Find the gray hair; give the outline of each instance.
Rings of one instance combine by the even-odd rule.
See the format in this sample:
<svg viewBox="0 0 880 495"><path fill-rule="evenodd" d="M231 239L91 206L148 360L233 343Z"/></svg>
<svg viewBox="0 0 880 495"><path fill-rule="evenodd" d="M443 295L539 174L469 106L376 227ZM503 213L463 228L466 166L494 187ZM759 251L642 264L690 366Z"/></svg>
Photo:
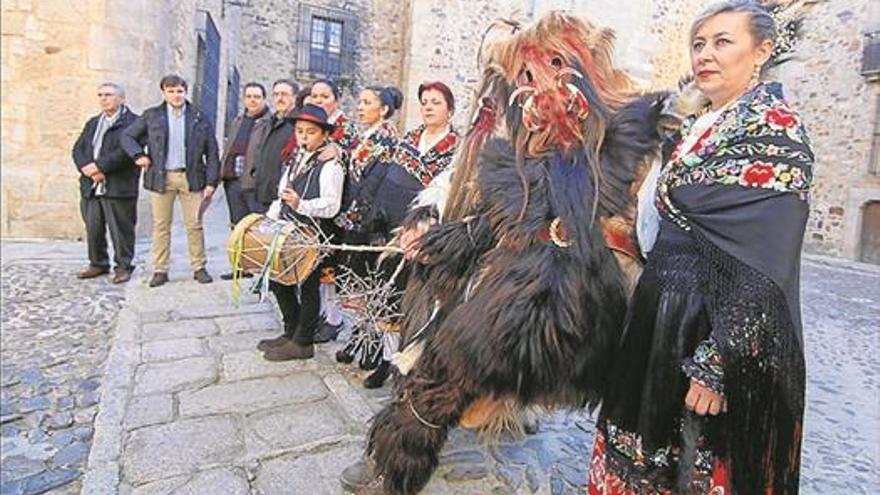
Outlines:
<svg viewBox="0 0 880 495"><path fill-rule="evenodd" d="M114 89L115 94L121 97L125 98L125 93L124 88L120 85L116 83L112 82L104 82L98 86L99 89L103 87L110 87Z"/></svg>
<svg viewBox="0 0 880 495"><path fill-rule="evenodd" d="M692 23L689 39L692 41L701 27L710 19L718 15L726 13L746 13L749 17L749 28L757 45L769 40L775 44L778 35L775 21L768 11L754 0L725 0L711 5L698 16Z"/></svg>

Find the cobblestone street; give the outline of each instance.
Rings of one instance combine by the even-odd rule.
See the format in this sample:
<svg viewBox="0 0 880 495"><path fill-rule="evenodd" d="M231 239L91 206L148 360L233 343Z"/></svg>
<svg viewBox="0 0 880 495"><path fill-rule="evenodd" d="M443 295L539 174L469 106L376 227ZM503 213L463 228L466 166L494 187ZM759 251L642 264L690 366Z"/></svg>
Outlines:
<svg viewBox="0 0 880 495"><path fill-rule="evenodd" d="M123 289L109 284L105 279L83 282L74 279L85 251L79 243L38 244L4 243L2 324L2 494L71 493L140 495L167 494L338 494L338 473L361 455L366 423L387 396L387 388L369 392L360 385L366 372L333 362L338 343L319 346L316 358L303 363L267 363L253 347L259 339L275 335L280 327L273 307L244 294L236 309L229 281L202 286L188 279L182 231L175 231L173 282L159 289L147 289L143 272ZM880 268L810 257L805 263L803 293L809 380L802 487L804 494L873 494L880 485L880 413L877 351L880 347ZM442 456L441 465L424 494L582 494L593 433L592 419L581 413L541 416L537 434L484 446L474 434L456 429ZM209 258L214 276L224 271L225 211L215 205L210 212ZM148 246L140 245L137 251L142 259Z"/></svg>

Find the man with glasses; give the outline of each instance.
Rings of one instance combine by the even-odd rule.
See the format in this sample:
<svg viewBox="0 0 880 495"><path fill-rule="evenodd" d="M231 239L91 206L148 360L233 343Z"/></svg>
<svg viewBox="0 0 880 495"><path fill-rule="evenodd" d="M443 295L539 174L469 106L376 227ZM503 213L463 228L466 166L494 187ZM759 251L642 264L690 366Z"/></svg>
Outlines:
<svg viewBox="0 0 880 495"><path fill-rule="evenodd" d="M126 151L144 171L144 187L150 191L153 217L152 250L154 272L149 285L153 288L167 283L170 260L170 236L174 201L178 198L182 209L194 279L200 283L209 283L213 281L207 271L203 229L199 212L202 202L211 198L219 181L219 163L214 126L202 113L186 100L187 82L178 75L169 75L162 78L160 85L164 103L146 110L123 134L122 144Z"/></svg>
<svg viewBox="0 0 880 495"><path fill-rule="evenodd" d="M138 116L129 110L125 103L125 94L123 88L115 83L108 82L99 86L97 96L102 112L88 120L73 148L73 160L80 174L81 211L85 225L90 265L78 274L79 279L90 279L109 273L110 265L107 242L107 231L109 230L114 252L114 274L111 280L115 284L129 281L133 267L137 197L141 170L120 146L120 135Z"/></svg>
<svg viewBox="0 0 880 495"><path fill-rule="evenodd" d="M289 117L295 109L295 97L299 89L298 84L290 79L279 79L271 86L275 112L270 119L266 127L265 134L261 139L255 162L254 181L256 200L260 207L260 212L266 212L270 205L277 197L278 184L286 157L282 156L282 151L293 134L294 126Z"/></svg>

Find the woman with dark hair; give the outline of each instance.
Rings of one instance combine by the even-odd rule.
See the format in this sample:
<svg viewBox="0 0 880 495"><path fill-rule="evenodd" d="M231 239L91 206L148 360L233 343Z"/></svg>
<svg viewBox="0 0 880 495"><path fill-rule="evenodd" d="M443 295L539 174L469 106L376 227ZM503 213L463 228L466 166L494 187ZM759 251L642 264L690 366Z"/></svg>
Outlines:
<svg viewBox="0 0 880 495"><path fill-rule="evenodd" d="M337 126L330 137L331 142L337 145L343 156L341 162L347 167L347 158L354 139L357 135L357 127L340 109L342 93L336 83L326 79L319 79L312 84L309 99L311 103L323 108L328 113L328 121Z"/></svg>
<svg viewBox="0 0 880 495"><path fill-rule="evenodd" d="M418 87L418 94L422 123L408 132L398 144L376 196L376 207L391 229L408 224L412 227L426 220L425 215L435 215L437 210L427 206L419 211L411 211L410 207L417 196L439 175L448 169L458 147L459 137L450 122L455 106L454 97L448 86L441 82L425 82ZM365 388L380 388L390 375L392 355L399 349L400 335L398 321L389 322L383 337L383 357L376 370L364 380ZM394 282L402 290L406 286L409 270L404 270ZM391 257L381 266L389 267L399 261L399 257ZM388 303L395 307L400 305L399 299ZM405 233L400 240L402 246L408 238ZM411 231L404 226L404 232Z"/></svg>
<svg viewBox="0 0 880 495"><path fill-rule="evenodd" d="M342 210L335 222L344 231L343 238L347 243L357 245L384 245L390 240L391 226L378 193L387 175L392 158L399 141L397 128L389 119L402 105L402 94L397 88L372 86L360 91L358 102L358 118L363 130L354 140L350 152L347 183ZM377 254L371 253L351 253L346 256L345 264L359 276L365 276L376 269ZM337 353L337 360L341 362L351 362L358 350L356 346L360 339L355 335L344 349ZM361 351L361 367L372 370L378 363L378 356Z"/></svg>
<svg viewBox="0 0 880 495"><path fill-rule="evenodd" d="M814 157L803 124L784 99L780 84L759 80L774 52L778 32L770 14L753 1L735 0L712 6L694 22L690 37L692 66L696 85L711 102L702 113L685 119L671 157L658 174L655 199L659 228L655 239L638 239L643 246L651 246L643 272L633 295L625 330L602 407L589 475L589 494L794 494L798 493L804 401L805 369L799 298L799 269ZM640 216L651 212L640 204Z"/></svg>

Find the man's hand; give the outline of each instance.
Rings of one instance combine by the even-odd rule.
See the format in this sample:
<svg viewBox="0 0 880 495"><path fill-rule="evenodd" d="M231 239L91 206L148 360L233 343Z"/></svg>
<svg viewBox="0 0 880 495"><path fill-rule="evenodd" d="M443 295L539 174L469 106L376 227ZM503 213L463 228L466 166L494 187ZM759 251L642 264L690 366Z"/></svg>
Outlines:
<svg viewBox="0 0 880 495"><path fill-rule="evenodd" d="M690 387L685 399L685 407L690 410L701 416L705 416L707 413L713 416L717 415L721 412L726 412L727 408L727 403L724 396L716 393L705 387L696 381L691 380Z"/></svg>
<svg viewBox="0 0 880 495"><path fill-rule="evenodd" d="M319 155L319 159L322 161L327 161L338 157L341 153L340 147L334 143L330 143Z"/></svg>
<svg viewBox="0 0 880 495"><path fill-rule="evenodd" d="M106 177L104 173L100 171L90 176L94 184L100 183L106 181Z"/></svg>
<svg viewBox="0 0 880 495"><path fill-rule="evenodd" d="M151 166L151 159L147 156L145 155L140 157L135 160L135 164L145 170Z"/></svg>
<svg viewBox="0 0 880 495"><path fill-rule="evenodd" d="M213 195L215 191L215 187L213 186L207 185L203 190L203 198L209 198Z"/></svg>
<svg viewBox="0 0 880 495"><path fill-rule="evenodd" d="M300 202L300 197L293 189L289 188L285 188L281 193L280 197L282 201L293 209L296 210Z"/></svg>
<svg viewBox="0 0 880 495"><path fill-rule="evenodd" d="M96 174L101 172L100 170L94 162L92 162L81 168L81 172L86 176L92 178Z"/></svg>

